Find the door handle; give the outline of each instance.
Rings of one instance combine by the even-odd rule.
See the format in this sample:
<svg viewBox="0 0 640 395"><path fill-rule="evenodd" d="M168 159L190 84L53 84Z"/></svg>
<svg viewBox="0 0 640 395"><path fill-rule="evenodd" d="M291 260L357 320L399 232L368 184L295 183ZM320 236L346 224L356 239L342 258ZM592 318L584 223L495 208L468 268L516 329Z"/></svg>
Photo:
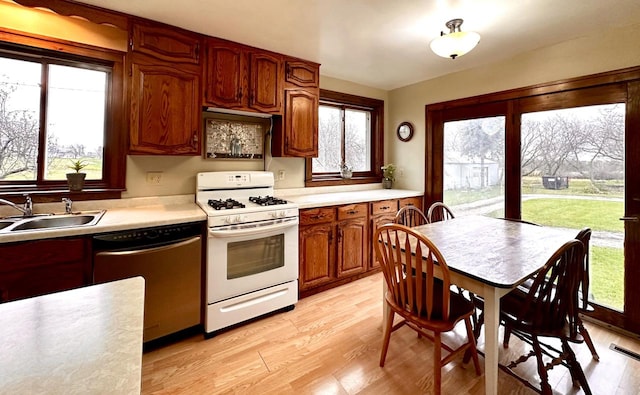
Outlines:
<svg viewBox="0 0 640 395"><path fill-rule="evenodd" d="M636 216L625 216L620 218L620 220L624 221L628 221L635 222L640 221L640 218Z"/></svg>

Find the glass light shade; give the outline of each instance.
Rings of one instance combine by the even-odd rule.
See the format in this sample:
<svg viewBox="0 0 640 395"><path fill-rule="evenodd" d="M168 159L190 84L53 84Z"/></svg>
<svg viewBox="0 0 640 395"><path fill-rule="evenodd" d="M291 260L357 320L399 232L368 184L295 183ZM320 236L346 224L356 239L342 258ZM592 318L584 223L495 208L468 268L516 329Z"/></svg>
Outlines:
<svg viewBox="0 0 640 395"><path fill-rule="evenodd" d="M455 32L440 36L434 39L430 44L430 46L433 52L442 57L455 59L457 57L462 56L472 50L478 43L480 39L480 35L475 32L464 31L462 32Z"/></svg>

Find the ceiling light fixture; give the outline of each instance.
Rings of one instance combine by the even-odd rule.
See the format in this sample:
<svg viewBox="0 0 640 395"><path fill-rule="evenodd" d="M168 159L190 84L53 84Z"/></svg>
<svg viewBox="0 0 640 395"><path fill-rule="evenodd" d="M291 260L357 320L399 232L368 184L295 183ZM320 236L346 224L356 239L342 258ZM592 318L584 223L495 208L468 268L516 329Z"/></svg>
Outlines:
<svg viewBox="0 0 640 395"><path fill-rule="evenodd" d="M442 57L454 59L471 51L478 43L480 39L480 35L475 32L463 32L459 29L463 22L463 19L454 19L447 22L446 25L451 31L447 34L442 31L440 36L431 41L430 46L433 52Z"/></svg>

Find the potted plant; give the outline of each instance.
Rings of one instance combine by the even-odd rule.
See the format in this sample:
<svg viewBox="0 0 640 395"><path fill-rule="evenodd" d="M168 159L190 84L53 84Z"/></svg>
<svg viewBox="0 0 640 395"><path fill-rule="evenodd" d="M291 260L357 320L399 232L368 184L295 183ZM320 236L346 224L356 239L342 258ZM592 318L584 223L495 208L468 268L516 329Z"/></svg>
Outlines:
<svg viewBox="0 0 640 395"><path fill-rule="evenodd" d="M382 179L383 188L387 189L391 189L394 179L395 181L395 177L394 175L396 170L396 166L393 164L388 164L386 165L381 167L381 169L383 173L383 181Z"/></svg>
<svg viewBox="0 0 640 395"><path fill-rule="evenodd" d="M68 184L70 191L80 191L83 189L86 173L81 173L80 171L89 164L81 160L72 160L70 165L66 167L75 170L75 173L67 173L66 176Z"/></svg>

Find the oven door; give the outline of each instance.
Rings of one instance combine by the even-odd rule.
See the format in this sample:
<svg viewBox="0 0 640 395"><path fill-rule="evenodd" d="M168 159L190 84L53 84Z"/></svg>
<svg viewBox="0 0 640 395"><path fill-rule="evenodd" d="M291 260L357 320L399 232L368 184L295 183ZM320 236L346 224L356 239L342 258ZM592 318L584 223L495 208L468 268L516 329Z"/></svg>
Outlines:
<svg viewBox="0 0 640 395"><path fill-rule="evenodd" d="M294 217L254 223L214 228L209 229L207 256L207 300L209 304L298 279L298 218Z"/></svg>

